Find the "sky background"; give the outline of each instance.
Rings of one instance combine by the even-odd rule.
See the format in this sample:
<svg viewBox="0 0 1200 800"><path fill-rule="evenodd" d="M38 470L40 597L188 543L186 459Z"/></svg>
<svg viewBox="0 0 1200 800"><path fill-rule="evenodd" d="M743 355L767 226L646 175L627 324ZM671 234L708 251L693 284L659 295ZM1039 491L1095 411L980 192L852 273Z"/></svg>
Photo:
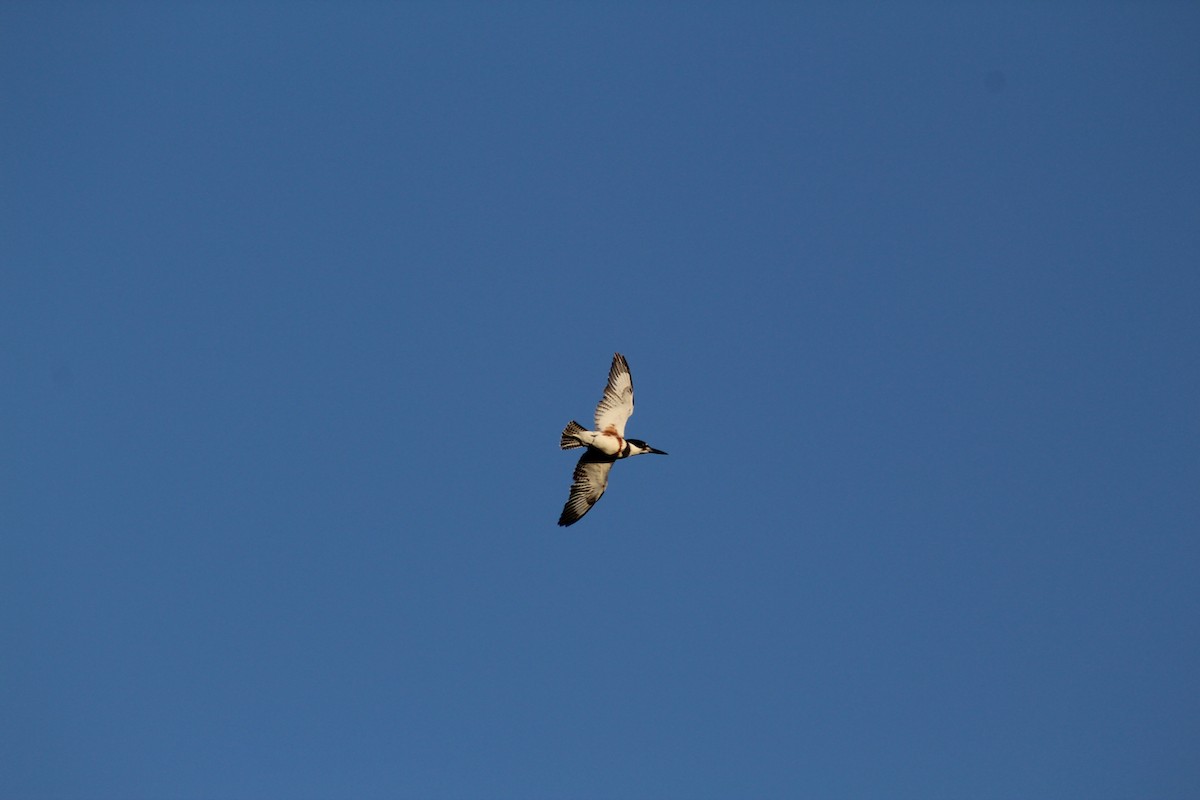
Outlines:
<svg viewBox="0 0 1200 800"><path fill-rule="evenodd" d="M0 788L2 798L1194 798L1200 782L1200 12L1194 3L462 4L5 2L0 7ZM567 420L590 421L615 350L629 357L639 405L627 432L671 454L617 464L606 497L574 528L556 528L576 456L557 447Z"/></svg>

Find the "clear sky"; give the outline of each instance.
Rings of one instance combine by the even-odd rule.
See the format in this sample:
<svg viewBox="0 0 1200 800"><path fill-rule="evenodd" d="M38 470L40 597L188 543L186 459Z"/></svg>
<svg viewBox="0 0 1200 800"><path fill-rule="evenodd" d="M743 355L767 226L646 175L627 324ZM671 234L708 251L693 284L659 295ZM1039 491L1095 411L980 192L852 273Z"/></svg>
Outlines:
<svg viewBox="0 0 1200 800"><path fill-rule="evenodd" d="M1079 798L1195 798L1200 776L1200 12L1196 3L461 4L5 2L0 11L0 790L2 798ZM607 496L574 528L556 528L576 455L557 448L564 423L590 420L615 350L629 357L639 405L627 432L671 453L616 464Z"/></svg>

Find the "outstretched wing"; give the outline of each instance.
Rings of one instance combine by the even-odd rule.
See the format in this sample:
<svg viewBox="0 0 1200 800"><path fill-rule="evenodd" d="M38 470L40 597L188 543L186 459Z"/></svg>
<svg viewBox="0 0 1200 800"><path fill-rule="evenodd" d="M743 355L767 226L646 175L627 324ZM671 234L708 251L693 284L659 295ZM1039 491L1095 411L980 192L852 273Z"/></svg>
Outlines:
<svg viewBox="0 0 1200 800"><path fill-rule="evenodd" d="M595 416L596 431L606 432L609 427L614 428L618 436L624 437L625 426L634 409L634 402L632 382L628 365L624 357L619 353L615 353L604 394L596 409Z"/></svg>
<svg viewBox="0 0 1200 800"><path fill-rule="evenodd" d="M568 526L576 522L584 516L605 492L609 473L615 459L589 447L579 460L574 471L571 491L558 522L558 526Z"/></svg>

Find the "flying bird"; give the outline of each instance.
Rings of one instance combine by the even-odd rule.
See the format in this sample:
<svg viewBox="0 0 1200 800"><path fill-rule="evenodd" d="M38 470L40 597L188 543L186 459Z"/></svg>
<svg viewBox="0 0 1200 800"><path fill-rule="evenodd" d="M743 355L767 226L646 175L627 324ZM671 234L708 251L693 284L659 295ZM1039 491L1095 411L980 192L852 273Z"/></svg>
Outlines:
<svg viewBox="0 0 1200 800"><path fill-rule="evenodd" d="M648 453L667 455L641 440L624 438L625 426L634 409L634 400L631 376L625 357L615 352L604 394L595 411L595 430L587 430L579 422L571 421L561 434L561 449L566 450L582 447L587 448L575 466L570 494L558 522L560 526L572 525L584 516L605 492L610 470L616 460Z"/></svg>

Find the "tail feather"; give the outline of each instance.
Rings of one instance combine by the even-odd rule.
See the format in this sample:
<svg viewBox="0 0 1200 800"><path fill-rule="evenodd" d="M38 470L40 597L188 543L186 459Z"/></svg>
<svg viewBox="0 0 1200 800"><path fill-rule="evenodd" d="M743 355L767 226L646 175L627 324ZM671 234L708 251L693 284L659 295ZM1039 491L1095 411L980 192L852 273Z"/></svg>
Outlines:
<svg viewBox="0 0 1200 800"><path fill-rule="evenodd" d="M571 421L563 430L560 443L561 449L566 450L584 446L584 444L578 440L577 435L586 431L582 425L575 421Z"/></svg>

